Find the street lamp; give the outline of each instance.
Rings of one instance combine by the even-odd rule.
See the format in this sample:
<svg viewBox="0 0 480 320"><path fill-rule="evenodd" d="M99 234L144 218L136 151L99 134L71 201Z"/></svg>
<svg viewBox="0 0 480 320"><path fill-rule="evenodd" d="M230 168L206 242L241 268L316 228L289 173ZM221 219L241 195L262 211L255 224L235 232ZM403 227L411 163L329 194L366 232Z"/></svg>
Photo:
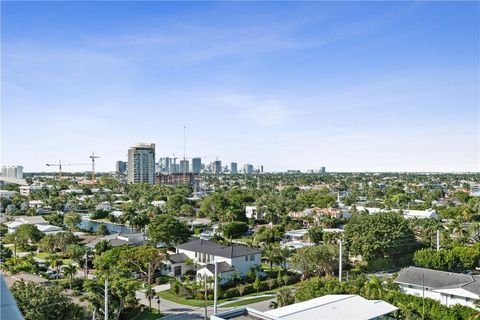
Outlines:
<svg viewBox="0 0 480 320"><path fill-rule="evenodd" d="M158 306L158 312L160 315L160 303L161 301L160 297L157 297L156 299Z"/></svg>

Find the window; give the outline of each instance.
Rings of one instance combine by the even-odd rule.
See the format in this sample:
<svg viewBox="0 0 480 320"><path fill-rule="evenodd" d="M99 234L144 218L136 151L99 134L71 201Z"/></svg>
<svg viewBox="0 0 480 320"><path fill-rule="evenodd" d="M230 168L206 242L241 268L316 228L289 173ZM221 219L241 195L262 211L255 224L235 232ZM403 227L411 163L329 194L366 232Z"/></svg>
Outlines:
<svg viewBox="0 0 480 320"><path fill-rule="evenodd" d="M248 256L245 256L245 261L248 261Z"/></svg>
<svg viewBox="0 0 480 320"><path fill-rule="evenodd" d="M251 255L250 256L250 261L254 261L255 259L255 255L253 254Z"/></svg>

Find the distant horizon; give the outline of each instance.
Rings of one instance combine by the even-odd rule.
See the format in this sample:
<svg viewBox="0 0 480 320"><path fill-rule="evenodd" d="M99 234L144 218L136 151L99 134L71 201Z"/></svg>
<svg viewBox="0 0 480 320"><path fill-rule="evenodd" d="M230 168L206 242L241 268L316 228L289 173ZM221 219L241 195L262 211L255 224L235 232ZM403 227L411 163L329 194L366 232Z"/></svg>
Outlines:
<svg viewBox="0 0 480 320"><path fill-rule="evenodd" d="M480 172L480 2L50 2L26 2L8 1L1 3L1 165L23 165L28 172L48 172L45 163L88 163L91 152L98 154L97 169L102 172L111 172L117 160L126 161L128 148L139 141L156 143L156 157L183 157L183 129L186 125L186 154L208 159L219 158L224 163L263 165L266 171L317 170L323 165L331 172Z"/></svg>

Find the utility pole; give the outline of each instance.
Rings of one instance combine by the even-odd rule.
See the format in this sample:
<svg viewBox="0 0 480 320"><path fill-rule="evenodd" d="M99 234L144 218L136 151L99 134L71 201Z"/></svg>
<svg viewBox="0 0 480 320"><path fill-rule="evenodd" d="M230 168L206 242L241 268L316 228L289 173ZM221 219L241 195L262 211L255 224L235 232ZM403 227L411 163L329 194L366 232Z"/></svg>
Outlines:
<svg viewBox="0 0 480 320"><path fill-rule="evenodd" d="M108 320L108 284L108 277L106 277L105 280L105 287L104 291L105 297L105 305L104 312L105 310L104 319L107 320Z"/></svg>
<svg viewBox="0 0 480 320"><path fill-rule="evenodd" d="M422 305L423 303L422 308L422 320L425 318L425 291L424 278L424 274L422 271Z"/></svg>
<svg viewBox="0 0 480 320"><path fill-rule="evenodd" d="M207 309L207 300L208 296L207 289L207 274L205 274L204 277L204 296L205 300L204 307L204 320L208 320Z"/></svg>
<svg viewBox="0 0 480 320"><path fill-rule="evenodd" d="M218 285L217 281L218 267L217 261L215 261L214 274L214 309L213 314L216 314L217 312L217 293Z"/></svg>
<svg viewBox="0 0 480 320"><path fill-rule="evenodd" d="M436 251L439 251L440 249L440 230L437 230L436 235Z"/></svg>
<svg viewBox="0 0 480 320"><path fill-rule="evenodd" d="M85 252L85 258L84 275L85 279L89 278L88 277L88 249L86 249Z"/></svg>
<svg viewBox="0 0 480 320"><path fill-rule="evenodd" d="M340 238L339 243L339 282L342 282L342 266L343 268L342 263L342 241Z"/></svg>

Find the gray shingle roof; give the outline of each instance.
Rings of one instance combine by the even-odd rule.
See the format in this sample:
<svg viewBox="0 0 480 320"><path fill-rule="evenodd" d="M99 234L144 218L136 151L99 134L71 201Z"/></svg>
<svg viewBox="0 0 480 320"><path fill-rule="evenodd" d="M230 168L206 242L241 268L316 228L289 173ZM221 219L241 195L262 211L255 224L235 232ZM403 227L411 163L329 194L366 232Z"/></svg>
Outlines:
<svg viewBox="0 0 480 320"><path fill-rule="evenodd" d="M179 253L175 254L169 255L168 260L172 263L180 263L184 262L189 258L183 253Z"/></svg>
<svg viewBox="0 0 480 320"><path fill-rule="evenodd" d="M409 267L401 271L395 281L395 282L400 283L422 286L422 273L424 278L423 280L425 287L435 289L441 289L462 288L474 294L480 295L480 276L474 276L456 273L447 272L417 267Z"/></svg>
<svg viewBox="0 0 480 320"><path fill-rule="evenodd" d="M218 262L217 265L217 272L220 273L228 272L233 271L236 269L226 262ZM205 266L212 274L213 274L215 270L215 265L213 264L209 264Z"/></svg>
<svg viewBox="0 0 480 320"><path fill-rule="evenodd" d="M227 258L231 258L243 256L251 254L261 253L261 251L244 246L235 244L231 246L225 246L211 241L200 239L196 239L191 241L177 246L176 248L195 252L199 252L208 254Z"/></svg>

